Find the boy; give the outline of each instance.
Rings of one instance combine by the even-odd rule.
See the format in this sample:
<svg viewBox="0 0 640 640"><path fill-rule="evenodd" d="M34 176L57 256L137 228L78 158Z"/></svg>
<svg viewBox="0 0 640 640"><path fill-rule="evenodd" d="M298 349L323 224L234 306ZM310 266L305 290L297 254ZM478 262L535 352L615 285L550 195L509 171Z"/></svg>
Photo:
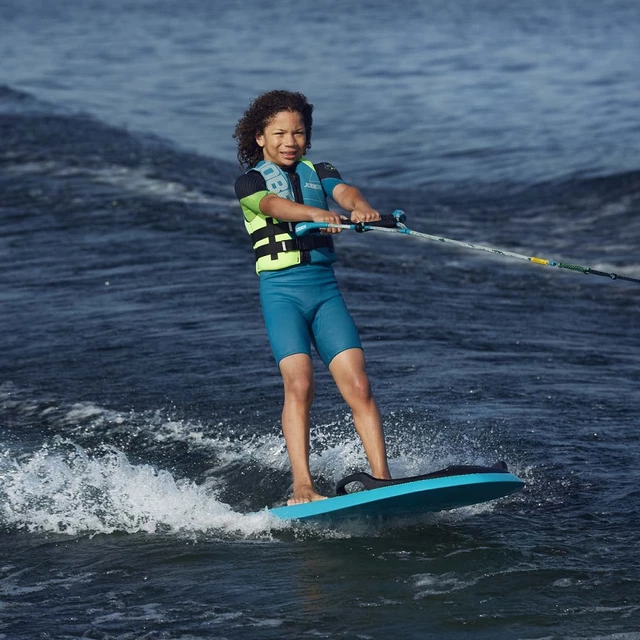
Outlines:
<svg viewBox="0 0 640 640"><path fill-rule="evenodd" d="M284 382L283 431L292 468L293 494L287 504L307 502L324 498L315 491L309 467L309 415L314 395L314 382L311 352L312 343L333 377L351 411L374 477L390 478L380 414L369 384L362 347L357 330L338 289L332 266L336 256L331 235L341 230L328 228L326 233L299 238L295 237L295 223L305 221L340 224L346 218L328 210L327 195L349 213L352 222L372 222L380 219L379 213L372 208L357 188L344 182L336 169L328 163L313 164L303 156L311 145L313 107L302 94L285 91L270 91L255 99L238 122L234 134L238 144L238 160L249 170L237 179L235 189L242 208L246 227L253 241L263 314L270 343Z"/></svg>

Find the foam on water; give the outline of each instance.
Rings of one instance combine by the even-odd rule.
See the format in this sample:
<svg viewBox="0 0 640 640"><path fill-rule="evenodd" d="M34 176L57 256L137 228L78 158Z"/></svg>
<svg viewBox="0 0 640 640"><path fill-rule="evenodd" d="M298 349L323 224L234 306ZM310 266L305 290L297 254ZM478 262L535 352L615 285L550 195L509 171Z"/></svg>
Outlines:
<svg viewBox="0 0 640 640"><path fill-rule="evenodd" d="M177 202L207 205L213 207L230 207L236 205L236 198L218 197L207 194L196 188L176 181L160 179L151 175L152 167L129 167L118 165L110 165L98 167L73 166L53 160L33 162L16 163L8 168L6 172L17 177L45 175L52 178L69 180L78 177L97 185L108 185L116 188L123 194L132 194L140 196L148 196L160 199L165 202Z"/></svg>
<svg viewBox="0 0 640 640"><path fill-rule="evenodd" d="M266 534L279 525L266 513L241 514L216 498L214 491L184 479L176 479L167 470L160 470L148 464L133 465L122 451L107 447L102 455L90 455L81 447L67 440L58 439L52 446L45 446L31 455L15 459L6 450L1 459L2 520L4 524L33 532L45 532L75 535L86 533L112 533L116 531L139 533L219 532L247 537Z"/></svg>
<svg viewBox="0 0 640 640"><path fill-rule="evenodd" d="M121 532L129 533L211 535L270 538L275 530L294 529L303 536L308 529L270 517L264 506L283 503L290 492L289 460L279 428L260 434L248 434L226 421L208 424L173 418L164 411L123 413L88 402L65 407L47 403L22 402L16 389L5 385L2 397L5 408L12 407L14 419L28 425L50 423L57 434L44 442L18 446L8 440L2 443L0 457L1 522L6 526L29 531L72 535ZM390 439L390 467L395 477L414 475L462 462L485 464L496 462L472 447L466 437L457 442L447 433L433 436L426 444L421 436ZM349 473L369 467L349 416L341 416L313 428L310 464L314 477L322 478L327 488ZM381 530L373 523L353 523L337 531L324 527L310 529L330 537L374 535ZM202 459L202 469L172 464L171 472L160 463L185 447L189 457ZM493 504L483 504L436 516L445 521L482 513L494 508ZM416 518L394 524L398 527L413 526L424 520ZM251 484L251 477L260 479L261 485ZM428 514L425 521L433 522L434 515ZM393 415L393 424L404 419Z"/></svg>
<svg viewBox="0 0 640 640"><path fill-rule="evenodd" d="M6 448L0 459L0 473L1 521L6 526L35 533L52 533L72 536L84 534L110 534L116 532L158 534L196 534L219 535L246 538L270 538L274 531L297 528L302 536L305 528L273 518L266 509L250 513L240 513L218 498L212 483L198 484L187 479L176 479L171 473L148 464L132 464L124 452L106 446L101 454L91 455L82 447L67 440L57 439L50 445L45 445L30 455L16 457ZM347 524L336 529L315 526L305 529L331 537L346 537L375 534L379 527L374 523L356 523ZM491 510L494 506L488 504L458 510L455 514L442 515L443 519L457 519ZM326 455L325 463L330 468L337 457L340 466L344 466L339 453L334 451ZM395 522L395 527L411 526L423 520L414 518ZM431 523L435 517L430 514L424 517Z"/></svg>

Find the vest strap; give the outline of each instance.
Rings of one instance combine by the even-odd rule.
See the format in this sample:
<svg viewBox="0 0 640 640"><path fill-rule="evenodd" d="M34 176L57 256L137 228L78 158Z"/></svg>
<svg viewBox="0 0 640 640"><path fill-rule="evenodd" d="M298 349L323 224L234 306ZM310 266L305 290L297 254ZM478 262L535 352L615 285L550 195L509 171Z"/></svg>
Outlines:
<svg viewBox="0 0 640 640"><path fill-rule="evenodd" d="M273 218L267 218L266 221L267 226L259 228L250 234L251 239L254 245L260 241L271 236L274 233L285 233L291 235L294 233L294 226L292 223L282 222L275 223Z"/></svg>
<svg viewBox="0 0 640 640"><path fill-rule="evenodd" d="M321 235L313 235L279 241L275 241L272 237L268 243L254 249L254 252L256 261L263 257L270 255L272 260L276 260L279 253L291 251L301 251L301 262L305 263L310 261L310 257L309 252L314 249L327 248L330 252L334 251L333 239L329 237Z"/></svg>

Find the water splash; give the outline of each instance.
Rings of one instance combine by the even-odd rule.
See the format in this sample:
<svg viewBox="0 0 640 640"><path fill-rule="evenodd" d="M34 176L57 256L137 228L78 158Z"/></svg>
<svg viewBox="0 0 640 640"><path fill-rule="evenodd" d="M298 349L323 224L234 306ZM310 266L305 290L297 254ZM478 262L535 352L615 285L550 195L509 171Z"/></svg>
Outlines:
<svg viewBox="0 0 640 640"><path fill-rule="evenodd" d="M131 533L200 533L214 532L245 537L266 535L279 525L266 513L240 514L218 499L210 488L182 479L176 479L168 472L147 464L133 465L124 453L109 447L100 455L90 455L81 447L65 439L56 442L20 459L11 458L7 450L0 459L0 495L2 502L0 513L4 524L29 531L75 535L88 532L109 534L117 531Z"/></svg>
<svg viewBox="0 0 640 640"><path fill-rule="evenodd" d="M178 418L165 410L121 412L88 402L62 406L14 388L5 388L2 395L8 437L0 445L0 525L32 532L73 535L116 532L271 539L272 534L301 536L312 535L349 537L380 534L374 525L355 526L340 532L314 527L303 527L275 520L264 507L282 505L291 492L289 459L277 423L269 429L260 416L210 417L207 421ZM477 433L419 415L409 411L386 415L391 473L396 477L416 475L454 464L492 464L503 457L513 463L512 451L502 451L504 438L499 427ZM344 411L314 422L310 466L319 488L328 496L339 479L357 470L368 470L368 465L350 416ZM456 514L437 514L440 521L463 518L494 508L483 504ZM398 523L398 527L420 525L418 521ZM527 468L517 464L512 470L518 475ZM35 439L25 440L28 434L38 434ZM257 433L257 423L265 432Z"/></svg>

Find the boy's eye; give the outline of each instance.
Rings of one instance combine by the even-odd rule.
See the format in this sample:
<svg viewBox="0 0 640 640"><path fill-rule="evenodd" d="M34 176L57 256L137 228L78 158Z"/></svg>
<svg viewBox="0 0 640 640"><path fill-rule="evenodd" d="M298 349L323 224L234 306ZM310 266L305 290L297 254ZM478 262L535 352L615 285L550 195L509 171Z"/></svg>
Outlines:
<svg viewBox="0 0 640 640"><path fill-rule="evenodd" d="M297 132L293 132L293 135L297 137L304 137L306 132L302 131L295 131ZM280 137L286 134L286 132L282 131L277 131L273 133L274 136L278 136Z"/></svg>

